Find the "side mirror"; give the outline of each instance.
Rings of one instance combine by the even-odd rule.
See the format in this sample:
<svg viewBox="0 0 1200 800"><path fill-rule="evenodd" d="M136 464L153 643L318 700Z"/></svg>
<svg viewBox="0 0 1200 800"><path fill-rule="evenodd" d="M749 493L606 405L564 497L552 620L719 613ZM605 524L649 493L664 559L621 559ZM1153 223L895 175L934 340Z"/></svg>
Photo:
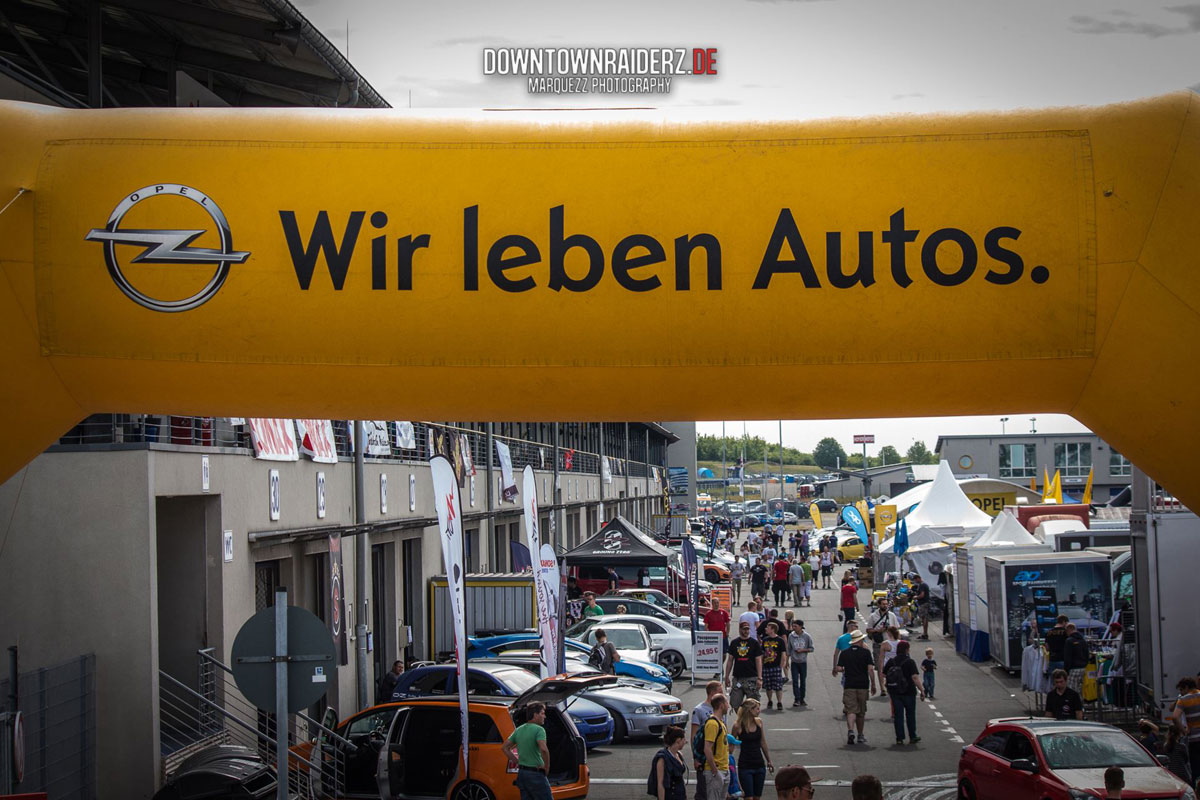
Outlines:
<svg viewBox="0 0 1200 800"><path fill-rule="evenodd" d="M1164 766L1169 766L1170 760L1167 755L1157 755L1156 757L1159 763Z"/></svg>
<svg viewBox="0 0 1200 800"><path fill-rule="evenodd" d="M1030 759L1016 759L1010 763L1011 770L1022 771L1035 774L1039 771L1036 762Z"/></svg>

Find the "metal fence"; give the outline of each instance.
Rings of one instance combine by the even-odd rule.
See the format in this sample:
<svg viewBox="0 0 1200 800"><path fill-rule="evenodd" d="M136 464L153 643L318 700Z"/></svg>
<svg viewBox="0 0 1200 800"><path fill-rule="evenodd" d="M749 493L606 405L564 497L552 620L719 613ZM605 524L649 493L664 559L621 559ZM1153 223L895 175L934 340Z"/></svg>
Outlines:
<svg viewBox="0 0 1200 800"><path fill-rule="evenodd" d="M214 657L213 649L199 650L197 690L192 688L174 677L160 671L159 709L160 713L160 746L163 780L169 780L181 764L194 754L215 745L240 745L258 753L266 763L274 765L275 733L275 715L261 711L246 699L237 687L229 668ZM288 784L291 793L307 800L342 797L346 793L345 756L355 746L303 713L290 716L288 722L288 746L292 748L321 739L325 746L314 746L307 756L294 749L289 761Z"/></svg>
<svg viewBox="0 0 1200 800"><path fill-rule="evenodd" d="M96 796L95 717L95 656L88 654L57 665L20 673L18 677L18 705L23 717L25 764L24 779L13 788L18 793L44 792L52 800L90 800ZM10 680L0 680L0 696L6 697L11 693Z"/></svg>

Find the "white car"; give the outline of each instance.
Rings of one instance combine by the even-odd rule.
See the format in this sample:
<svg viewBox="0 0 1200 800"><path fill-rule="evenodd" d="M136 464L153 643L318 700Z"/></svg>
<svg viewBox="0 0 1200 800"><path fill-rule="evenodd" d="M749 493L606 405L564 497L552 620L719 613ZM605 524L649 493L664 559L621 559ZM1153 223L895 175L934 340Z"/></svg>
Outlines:
<svg viewBox="0 0 1200 800"><path fill-rule="evenodd" d="M602 617L589 617L567 630L567 636L594 645L593 629L598 626L604 629L623 656L624 652L610 631L614 623L631 623L644 628L653 646L658 648L656 662L668 671L674 680L686 669L690 669L692 651L690 631L678 628L654 617L634 614L606 615Z"/></svg>
<svg viewBox="0 0 1200 800"><path fill-rule="evenodd" d="M607 614L598 624L590 627L577 639L593 647L596 643L595 629L604 629L608 639L616 648L621 657L652 662L657 662L658 649L651 640L645 627L641 624L630 622L610 622Z"/></svg>

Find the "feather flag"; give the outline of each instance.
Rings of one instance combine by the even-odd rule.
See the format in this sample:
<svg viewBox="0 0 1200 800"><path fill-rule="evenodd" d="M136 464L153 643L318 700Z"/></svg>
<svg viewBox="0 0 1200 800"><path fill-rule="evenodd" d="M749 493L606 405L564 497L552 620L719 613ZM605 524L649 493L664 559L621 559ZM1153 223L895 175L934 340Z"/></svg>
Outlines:
<svg viewBox="0 0 1200 800"><path fill-rule="evenodd" d="M909 548L906 518L900 521L894 544L894 550L896 557L898 567L900 560Z"/></svg>
<svg viewBox="0 0 1200 800"><path fill-rule="evenodd" d="M1082 500L1083 503L1090 505L1092 501L1092 488L1094 473L1094 469L1089 469L1089 473Z"/></svg>

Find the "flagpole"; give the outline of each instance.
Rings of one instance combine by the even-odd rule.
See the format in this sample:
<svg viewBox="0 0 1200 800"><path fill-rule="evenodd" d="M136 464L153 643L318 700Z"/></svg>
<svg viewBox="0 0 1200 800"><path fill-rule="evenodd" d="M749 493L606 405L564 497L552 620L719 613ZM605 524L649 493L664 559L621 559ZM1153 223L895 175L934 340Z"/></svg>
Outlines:
<svg viewBox="0 0 1200 800"><path fill-rule="evenodd" d="M782 420L779 420L779 442L780 448L779 459L780 467L781 513L781 520L785 511L785 485L783 469L783 445Z"/></svg>
<svg viewBox="0 0 1200 800"><path fill-rule="evenodd" d="M722 421L722 498L725 502L727 511L728 500L727 467L727 456L725 434L725 422Z"/></svg>
<svg viewBox="0 0 1200 800"><path fill-rule="evenodd" d="M742 529L745 530L745 505L744 484L745 460L746 452L745 448L746 440L746 428L745 421L743 421L743 438L740 461L739 478L739 486L741 506Z"/></svg>

